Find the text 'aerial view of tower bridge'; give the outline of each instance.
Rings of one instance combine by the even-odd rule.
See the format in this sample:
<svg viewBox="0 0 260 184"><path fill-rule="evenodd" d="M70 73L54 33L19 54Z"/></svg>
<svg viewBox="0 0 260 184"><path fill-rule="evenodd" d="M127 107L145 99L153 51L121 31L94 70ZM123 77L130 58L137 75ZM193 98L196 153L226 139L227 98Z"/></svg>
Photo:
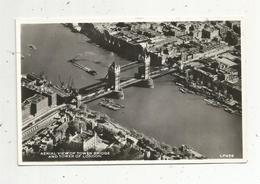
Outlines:
<svg viewBox="0 0 260 184"><path fill-rule="evenodd" d="M80 23L24 24L20 25L21 58L20 63L21 69L19 77L21 88L21 101L20 143L19 152L22 162L35 161L87 161L154 160L239 159L243 158L241 74L241 32L240 21L183 21L161 22L124 22L102 23Z"/></svg>

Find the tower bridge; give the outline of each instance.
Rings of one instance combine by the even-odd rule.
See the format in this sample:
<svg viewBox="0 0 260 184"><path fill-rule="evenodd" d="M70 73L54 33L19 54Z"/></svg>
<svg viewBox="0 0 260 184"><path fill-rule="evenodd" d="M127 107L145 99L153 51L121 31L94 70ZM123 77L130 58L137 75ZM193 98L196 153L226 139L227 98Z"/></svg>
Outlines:
<svg viewBox="0 0 260 184"><path fill-rule="evenodd" d="M123 88L129 87L131 85L137 85L143 87L154 88L153 78L159 77L163 75L166 75L175 71L176 71L176 68L170 68L165 66L151 72L150 65L150 56L146 54L141 61L137 61L121 66L113 62L109 67L107 74L103 81L83 88L79 89L79 93L81 96L81 102L87 103L108 95L114 98L120 99L124 99ZM138 70L134 77L126 78L123 81L120 76L121 72L131 69L133 67L138 67Z"/></svg>
<svg viewBox="0 0 260 184"><path fill-rule="evenodd" d="M80 94L85 93L85 94L96 90L97 89L101 87L103 87L107 85L107 82L104 80L106 80L108 76L108 72L107 74L102 81L95 83L91 85L80 88L79 91ZM131 62L127 64L120 66L120 73L137 67L138 66L140 66L144 64L139 61L133 61L135 62ZM110 66L111 68L111 65Z"/></svg>

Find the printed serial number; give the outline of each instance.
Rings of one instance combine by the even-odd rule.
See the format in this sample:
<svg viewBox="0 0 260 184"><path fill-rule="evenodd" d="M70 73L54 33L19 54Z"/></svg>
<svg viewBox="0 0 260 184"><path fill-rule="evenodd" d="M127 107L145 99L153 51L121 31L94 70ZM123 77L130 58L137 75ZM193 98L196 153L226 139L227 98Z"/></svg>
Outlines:
<svg viewBox="0 0 260 184"><path fill-rule="evenodd" d="M220 154L219 157L222 158L234 158L234 154Z"/></svg>

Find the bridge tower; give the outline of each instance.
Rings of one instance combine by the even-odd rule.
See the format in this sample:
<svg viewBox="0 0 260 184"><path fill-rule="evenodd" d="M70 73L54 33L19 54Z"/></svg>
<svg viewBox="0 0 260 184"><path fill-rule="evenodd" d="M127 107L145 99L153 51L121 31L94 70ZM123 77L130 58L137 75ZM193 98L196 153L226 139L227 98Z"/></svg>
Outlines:
<svg viewBox="0 0 260 184"><path fill-rule="evenodd" d="M78 109L81 105L82 96L81 95L77 95L76 98L76 106Z"/></svg>
<svg viewBox="0 0 260 184"><path fill-rule="evenodd" d="M108 87L112 89L110 90L113 90L113 94L112 95L116 98L120 99L124 99L124 94L122 89L120 85L120 74L121 68L120 70L120 65L116 65L115 62L111 64L108 70Z"/></svg>
<svg viewBox="0 0 260 184"><path fill-rule="evenodd" d="M180 68L183 72L185 65L186 60L187 62L187 53L182 52L181 55Z"/></svg>
<svg viewBox="0 0 260 184"><path fill-rule="evenodd" d="M143 58L144 66L139 67L138 70L138 76L144 80L141 83L141 85L145 87L154 88L154 84L153 81L150 76L150 56L149 54L145 54L145 56Z"/></svg>

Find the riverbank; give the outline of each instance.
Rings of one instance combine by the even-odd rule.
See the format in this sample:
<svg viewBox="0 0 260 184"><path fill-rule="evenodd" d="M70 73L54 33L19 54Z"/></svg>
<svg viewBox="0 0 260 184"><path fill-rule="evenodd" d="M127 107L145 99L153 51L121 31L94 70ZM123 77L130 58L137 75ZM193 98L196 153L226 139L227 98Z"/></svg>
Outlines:
<svg viewBox="0 0 260 184"><path fill-rule="evenodd" d="M135 130L129 130L113 120L107 115L103 113L89 109L85 105L78 108L68 105L60 111L60 114L56 118L51 125L39 131L35 136L23 143L23 161L44 161L87 160L168 160L191 159L204 159L205 157L197 152L193 149L185 145L178 147L173 147L167 144L162 143ZM66 155L66 152L70 153L70 156ZM84 155L87 151L88 156Z"/></svg>
<svg viewBox="0 0 260 184"><path fill-rule="evenodd" d="M124 108L117 111L114 111L102 106L98 105L99 100L88 104L91 109L105 113L130 130L135 129L140 131L147 135L155 138L170 145L175 145L180 146L183 144L188 145L202 153L209 158L219 158L219 155L223 153L233 153L235 157L240 158L242 154L240 144L241 146L241 117L225 112L223 109L214 107L206 104L201 96L193 94L182 94L172 80L172 76L165 76L154 80L155 89L150 89L138 87L131 87L124 90L125 100L116 100L116 102L124 105Z"/></svg>
<svg viewBox="0 0 260 184"><path fill-rule="evenodd" d="M223 108L226 112L242 116L242 110L241 103L233 99L223 95L218 91L217 90L213 91L213 90L204 85L201 85L200 82L197 82L193 80L186 80L186 75L180 72L177 72L173 74L174 79L173 80L179 87L180 92L186 94L184 93L195 94L204 97L204 100L207 104L217 108Z"/></svg>

